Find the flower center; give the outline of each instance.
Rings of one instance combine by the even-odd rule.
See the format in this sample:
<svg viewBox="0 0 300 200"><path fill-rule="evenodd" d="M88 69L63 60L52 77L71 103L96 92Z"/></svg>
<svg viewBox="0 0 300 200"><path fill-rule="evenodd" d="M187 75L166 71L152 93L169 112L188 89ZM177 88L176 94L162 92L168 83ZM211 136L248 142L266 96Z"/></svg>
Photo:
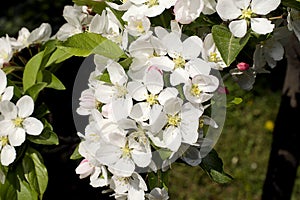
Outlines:
<svg viewBox="0 0 300 200"><path fill-rule="evenodd" d="M131 157L131 150L133 150L129 148L128 144L126 144L125 147L122 148L122 157L125 158L123 157L127 158L125 157Z"/></svg>
<svg viewBox="0 0 300 200"><path fill-rule="evenodd" d="M8 143L8 137L6 136L1 136L0 139L1 145L2 147L7 145Z"/></svg>
<svg viewBox="0 0 300 200"><path fill-rule="evenodd" d="M244 19L250 19L253 13L253 11L249 8L245 9L243 9L242 12L241 18Z"/></svg>
<svg viewBox="0 0 300 200"><path fill-rule="evenodd" d="M151 106L158 103L158 99L157 101L158 95L148 94L147 99L146 98L147 104L148 102Z"/></svg>
<svg viewBox="0 0 300 200"><path fill-rule="evenodd" d="M191 90L190 91L193 96L199 97L202 91L201 90L197 84L192 84Z"/></svg>
<svg viewBox="0 0 300 200"><path fill-rule="evenodd" d="M103 105L103 103L97 100L96 100L95 104L95 108L100 111Z"/></svg>
<svg viewBox="0 0 300 200"><path fill-rule="evenodd" d="M209 59L208 57L209 62L215 62L216 63L220 61L220 60L216 52L210 52Z"/></svg>
<svg viewBox="0 0 300 200"><path fill-rule="evenodd" d="M186 63L185 58L184 60L182 56L178 56L175 58L173 58L173 62L175 63L175 69L179 68L183 68L184 67Z"/></svg>
<svg viewBox="0 0 300 200"><path fill-rule="evenodd" d="M13 120L14 125L17 127L22 127L22 124L24 120L23 118L17 117L17 118Z"/></svg>
<svg viewBox="0 0 300 200"><path fill-rule="evenodd" d="M149 8L154 6L159 5L159 1L157 0L149 0L146 2L146 6L147 4Z"/></svg>
<svg viewBox="0 0 300 200"><path fill-rule="evenodd" d="M145 31L142 21L139 21L135 23L136 29L137 31L141 33L145 32Z"/></svg>
<svg viewBox="0 0 300 200"><path fill-rule="evenodd" d="M199 127L202 128L204 127L204 119L200 119L199 122Z"/></svg>
<svg viewBox="0 0 300 200"><path fill-rule="evenodd" d="M181 119L178 114L174 115L168 115L168 125L177 127L181 121Z"/></svg>
<svg viewBox="0 0 300 200"><path fill-rule="evenodd" d="M116 85L117 93L117 97L120 98L120 97L124 97L128 92L126 88L126 87L118 85L117 83Z"/></svg>

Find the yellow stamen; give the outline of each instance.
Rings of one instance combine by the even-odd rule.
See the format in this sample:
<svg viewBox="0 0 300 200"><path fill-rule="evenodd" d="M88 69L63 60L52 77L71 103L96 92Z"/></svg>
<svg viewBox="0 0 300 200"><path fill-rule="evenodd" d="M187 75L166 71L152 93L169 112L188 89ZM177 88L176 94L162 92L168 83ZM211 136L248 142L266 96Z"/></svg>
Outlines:
<svg viewBox="0 0 300 200"><path fill-rule="evenodd" d="M135 23L136 28L138 32L142 33L146 32L145 31L142 21L139 21Z"/></svg>
<svg viewBox="0 0 300 200"><path fill-rule="evenodd" d="M181 121L181 119L178 115L178 114L174 115L168 115L168 125L177 127Z"/></svg>
<svg viewBox="0 0 300 200"><path fill-rule="evenodd" d="M159 4L158 0L147 0L149 1L145 4L148 5L149 8L154 6L159 5Z"/></svg>
<svg viewBox="0 0 300 200"><path fill-rule="evenodd" d="M192 84L191 90L190 91L193 96L199 97L202 91L201 90L197 84Z"/></svg>
<svg viewBox="0 0 300 200"><path fill-rule="evenodd" d="M1 136L0 138L0 142L2 146L2 147L8 144L8 137L6 136Z"/></svg>
<svg viewBox="0 0 300 200"><path fill-rule="evenodd" d="M129 148L128 144L126 144L125 147L122 148L122 157L131 157L131 153L132 149Z"/></svg>
<svg viewBox="0 0 300 200"><path fill-rule="evenodd" d="M216 63L220 61L220 59L217 54L216 52L210 52L209 59L208 57L209 62L215 62Z"/></svg>
<svg viewBox="0 0 300 200"><path fill-rule="evenodd" d="M179 68L183 68L184 67L186 63L185 58L184 60L182 56L177 56L179 57L173 58L173 62L175 63L175 69Z"/></svg>
<svg viewBox="0 0 300 200"><path fill-rule="evenodd" d="M16 127L22 127L22 124L24 120L23 118L17 117L17 118L13 120L13 124L14 123Z"/></svg>
<svg viewBox="0 0 300 200"><path fill-rule="evenodd" d="M147 99L146 98L147 104L148 102L150 106L151 104L151 106L158 103L158 99L157 101L158 95L148 94Z"/></svg>
<svg viewBox="0 0 300 200"><path fill-rule="evenodd" d="M253 11L249 8L242 10L242 14L241 18L244 19L250 19L253 13Z"/></svg>

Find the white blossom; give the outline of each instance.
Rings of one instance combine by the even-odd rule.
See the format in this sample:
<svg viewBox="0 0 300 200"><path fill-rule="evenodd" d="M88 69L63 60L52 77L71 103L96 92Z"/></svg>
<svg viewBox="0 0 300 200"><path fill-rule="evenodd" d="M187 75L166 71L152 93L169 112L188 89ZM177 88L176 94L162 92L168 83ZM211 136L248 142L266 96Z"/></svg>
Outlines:
<svg viewBox="0 0 300 200"><path fill-rule="evenodd" d="M152 189L150 193L148 194L146 194L147 199L150 200L168 200L169 198L169 196L167 190L164 188L160 189L162 188L155 187L157 188Z"/></svg>
<svg viewBox="0 0 300 200"><path fill-rule="evenodd" d="M230 22L229 28L233 35L237 37L242 37L246 35L248 25L250 24L251 29L255 32L259 34L266 34L272 32L275 26L271 21L266 18L261 18L256 15L265 15L274 10L278 7L281 1L279 0L263 0L265 1L257 0L246 0L242 1L238 0L218 0L216 8L218 15L224 20L235 20Z"/></svg>
<svg viewBox="0 0 300 200"><path fill-rule="evenodd" d="M11 59L13 55L13 50L10 43L8 35L7 37L1 37L0 40L0 69L6 64L8 64Z"/></svg>
<svg viewBox="0 0 300 200"><path fill-rule="evenodd" d="M5 100L10 101L12 99L14 91L13 90L13 86L8 86L7 88L7 78L5 72L0 69L0 102ZM0 113L1 115L1 111Z"/></svg>
<svg viewBox="0 0 300 200"><path fill-rule="evenodd" d="M174 7L175 19L177 21L182 24L189 24L197 18L199 17L201 12L202 12L204 5L204 1L202 0L177 0L177 1Z"/></svg>

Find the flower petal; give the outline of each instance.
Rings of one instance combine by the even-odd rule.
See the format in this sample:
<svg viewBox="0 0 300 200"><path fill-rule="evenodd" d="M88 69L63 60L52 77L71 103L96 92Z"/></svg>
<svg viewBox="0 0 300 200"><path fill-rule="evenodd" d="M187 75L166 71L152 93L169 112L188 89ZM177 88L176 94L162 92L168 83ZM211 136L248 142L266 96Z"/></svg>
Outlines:
<svg viewBox="0 0 300 200"><path fill-rule="evenodd" d="M25 130L21 128L16 128L15 130L11 132L8 136L9 141L12 146L19 146L24 142L26 137Z"/></svg>
<svg viewBox="0 0 300 200"><path fill-rule="evenodd" d="M166 145L166 147L170 149L171 151L176 152L179 148L181 144L181 137L180 130L178 128L171 126L164 131L163 135L163 139Z"/></svg>
<svg viewBox="0 0 300 200"><path fill-rule="evenodd" d="M7 78L5 73L0 68L0 96L1 96L5 89L7 85Z"/></svg>
<svg viewBox="0 0 300 200"><path fill-rule="evenodd" d="M25 119L22 124L25 130L29 135L33 135L36 136L40 134L41 134L42 131L44 127L42 122L39 120L33 117L29 117Z"/></svg>
<svg viewBox="0 0 300 200"><path fill-rule="evenodd" d="M280 5L281 1L279 0L252 0L251 4L251 8L254 13L261 15L265 15L274 10Z"/></svg>
<svg viewBox="0 0 300 200"><path fill-rule="evenodd" d="M123 158L123 157L119 159L114 165L110 166L109 165L109 169L114 175L119 176L126 177L131 176L135 169L135 165L133 161L128 157Z"/></svg>
<svg viewBox="0 0 300 200"><path fill-rule="evenodd" d="M2 101L6 100L10 101L12 98L14 93L14 89L13 86L10 86L5 89L4 88L4 93L3 93L1 101L2 99ZM0 95L1 97L1 93L0 91Z"/></svg>
<svg viewBox="0 0 300 200"><path fill-rule="evenodd" d="M236 37L237 37L241 38L245 36L247 31L247 24L246 20L242 19L243 20L239 20L233 21L229 24L229 28L232 34Z"/></svg>
<svg viewBox="0 0 300 200"><path fill-rule="evenodd" d="M17 108L12 102L5 100L7 101L2 101L0 104L0 112L4 117L4 118L8 120L15 119L17 116Z"/></svg>
<svg viewBox="0 0 300 200"><path fill-rule="evenodd" d="M14 148L15 147L13 147L9 145L6 145L2 148L1 153L1 163L3 166L7 166L13 162L15 160L16 156L16 152Z"/></svg>
<svg viewBox="0 0 300 200"><path fill-rule="evenodd" d="M216 7L217 12L222 19L229 20L235 19L239 17L242 14L241 9L236 6L234 1L232 0L218 0Z"/></svg>
<svg viewBox="0 0 300 200"><path fill-rule="evenodd" d="M30 96L26 95L22 97L21 97L16 104L16 105L18 109L18 116L22 118L25 118L29 116L33 113L34 107L34 102L32 98Z"/></svg>
<svg viewBox="0 0 300 200"><path fill-rule="evenodd" d="M145 76L145 80L144 82L148 90L152 94L157 94L162 90L164 85L162 71L156 67L150 67L148 71L147 71Z"/></svg>
<svg viewBox="0 0 300 200"><path fill-rule="evenodd" d="M146 87L141 83L137 81L132 81L127 84L127 89L129 93L132 97L133 99L137 101L141 101L145 100L148 94Z"/></svg>
<svg viewBox="0 0 300 200"><path fill-rule="evenodd" d="M184 59L188 60L193 58L197 58L200 54L203 47L203 43L201 39L197 36L192 36L183 41L183 50L182 54L184 58Z"/></svg>
<svg viewBox="0 0 300 200"><path fill-rule="evenodd" d="M251 18L251 27L253 31L260 34L264 34L271 33L273 30L275 26L275 25L271 23L271 21L265 18Z"/></svg>

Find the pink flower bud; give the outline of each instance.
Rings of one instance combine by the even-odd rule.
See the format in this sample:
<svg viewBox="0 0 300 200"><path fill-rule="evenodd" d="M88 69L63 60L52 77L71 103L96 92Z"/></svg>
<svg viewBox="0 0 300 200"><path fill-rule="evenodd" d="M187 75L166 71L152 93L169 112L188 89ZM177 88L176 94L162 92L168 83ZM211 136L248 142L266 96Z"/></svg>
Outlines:
<svg viewBox="0 0 300 200"><path fill-rule="evenodd" d="M244 62L241 62L237 64L237 68L241 71L245 71L249 69L249 64L248 64Z"/></svg>

